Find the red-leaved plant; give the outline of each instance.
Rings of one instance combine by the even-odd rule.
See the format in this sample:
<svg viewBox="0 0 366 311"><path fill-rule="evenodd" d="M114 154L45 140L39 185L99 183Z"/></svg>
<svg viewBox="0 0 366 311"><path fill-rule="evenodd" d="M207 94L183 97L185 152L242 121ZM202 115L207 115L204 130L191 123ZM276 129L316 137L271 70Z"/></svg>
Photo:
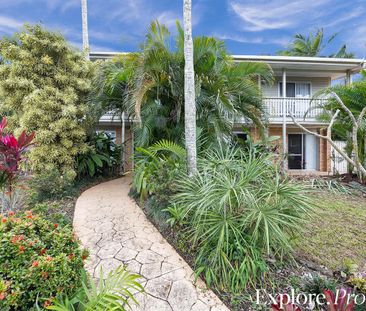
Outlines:
<svg viewBox="0 0 366 311"><path fill-rule="evenodd" d="M355 302L353 299L349 299L350 296L351 298L351 289L345 289L343 288L339 290L339 294L336 302L336 297L332 290L324 290L323 292L325 296L327 301L328 311L353 311L355 307Z"/></svg>
<svg viewBox="0 0 366 311"><path fill-rule="evenodd" d="M277 304L272 304L271 309L271 311L301 311L301 309L296 305L291 302L290 299L289 295L285 294L284 295L278 296L277 299ZM281 300L282 298L282 302Z"/></svg>
<svg viewBox="0 0 366 311"><path fill-rule="evenodd" d="M35 135L35 133L28 134L27 136L26 131L22 132L17 139L13 134L9 133L5 134L4 131L7 125L7 119L4 117L0 123L0 189L5 191L10 200L13 193L15 183L20 171L19 168L20 163L24 160L24 155L26 148L31 145Z"/></svg>

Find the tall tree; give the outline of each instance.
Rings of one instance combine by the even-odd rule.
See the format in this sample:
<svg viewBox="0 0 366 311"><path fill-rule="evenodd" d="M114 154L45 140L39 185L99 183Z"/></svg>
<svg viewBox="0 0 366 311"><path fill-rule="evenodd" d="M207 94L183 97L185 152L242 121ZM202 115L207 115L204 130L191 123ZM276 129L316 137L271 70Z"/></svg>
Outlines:
<svg viewBox="0 0 366 311"><path fill-rule="evenodd" d="M192 7L191 0L184 0L183 10L184 24L184 57L185 61L184 80L184 91L185 133L185 142L187 153L187 159L188 173L190 176L196 173L197 169L197 160L196 137L196 114L195 91L195 79L193 55L192 23Z"/></svg>
<svg viewBox="0 0 366 311"><path fill-rule="evenodd" d="M89 45L88 26L88 17L87 4L87 0L81 0L82 20L82 30L83 50L85 54L86 59L89 60L89 55L90 49Z"/></svg>
<svg viewBox="0 0 366 311"><path fill-rule="evenodd" d="M334 40L338 33L333 34L327 39L324 38L324 32L322 28L313 33L308 34L310 35L296 34L286 50L280 51L278 53L279 55L300 56L316 57L317 56L325 56L321 54L326 47ZM327 56L329 57L346 58L353 58L354 54L346 51L348 46L344 45L335 53L333 53Z"/></svg>
<svg viewBox="0 0 366 311"><path fill-rule="evenodd" d="M74 179L76 175L75 166L75 157L80 153L87 151L88 147L85 142L87 125L89 120L89 109L86 103L88 94L90 90L93 73L93 64L83 58L81 54L71 48L62 35L58 33L47 31L39 25L26 25L23 30L17 33L11 38L4 38L0 40L0 54L4 58L4 63L0 65L0 115L8 115L9 123L16 130L25 128L36 133L36 144L29 152L29 164L34 173L58 173L63 176L65 181Z"/></svg>

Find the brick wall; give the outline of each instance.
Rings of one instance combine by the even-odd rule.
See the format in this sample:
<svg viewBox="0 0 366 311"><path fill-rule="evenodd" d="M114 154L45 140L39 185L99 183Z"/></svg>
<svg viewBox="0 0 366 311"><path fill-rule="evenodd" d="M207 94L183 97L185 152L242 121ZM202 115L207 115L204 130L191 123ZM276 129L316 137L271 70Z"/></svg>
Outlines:
<svg viewBox="0 0 366 311"><path fill-rule="evenodd" d="M323 139L319 139L319 152L318 156L319 164L319 171L324 172L331 172L331 146L327 141ZM277 146L278 153L282 154L283 145L282 136L282 126L275 126L277 127L270 126L268 130L268 136L279 136L279 139L271 143L272 145ZM254 141L260 140L260 136L258 131L254 126L250 131L252 137ZM296 133L300 133L302 132L299 128L295 127L287 127L287 134ZM316 131L323 135L326 135L326 129L321 129L317 128Z"/></svg>

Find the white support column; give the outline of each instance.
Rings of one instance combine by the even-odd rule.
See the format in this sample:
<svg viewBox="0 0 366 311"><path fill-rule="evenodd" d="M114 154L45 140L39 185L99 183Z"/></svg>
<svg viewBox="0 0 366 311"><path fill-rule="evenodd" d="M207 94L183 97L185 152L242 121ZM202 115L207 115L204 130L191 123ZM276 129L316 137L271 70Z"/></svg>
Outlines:
<svg viewBox="0 0 366 311"><path fill-rule="evenodd" d="M282 166L283 172L287 170L287 155L286 157L287 151L287 123L287 114L286 95L286 77L287 79L286 73L286 69L283 69L282 74L282 98L283 96L282 107L283 119L282 128L283 150L283 155Z"/></svg>
<svg viewBox="0 0 366 311"><path fill-rule="evenodd" d="M125 112L122 112L122 117L121 115L122 121L121 138L122 156L121 162L122 162L121 172L122 174L125 173L125 155L126 151L125 140Z"/></svg>
<svg viewBox="0 0 366 311"><path fill-rule="evenodd" d="M345 84L347 85L351 85L352 83L352 76L349 70L348 72L347 70L346 75Z"/></svg>

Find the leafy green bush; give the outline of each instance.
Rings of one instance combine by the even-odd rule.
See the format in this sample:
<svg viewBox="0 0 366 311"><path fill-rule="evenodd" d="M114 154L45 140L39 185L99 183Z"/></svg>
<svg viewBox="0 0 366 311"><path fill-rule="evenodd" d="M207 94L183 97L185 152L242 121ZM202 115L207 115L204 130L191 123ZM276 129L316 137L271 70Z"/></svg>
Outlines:
<svg viewBox="0 0 366 311"><path fill-rule="evenodd" d="M96 134L90 139L89 144L89 148L87 152L78 155L77 160L77 171L79 176L87 176L92 177L96 175L100 175L108 173L112 173L116 171L120 164L121 160L121 146L118 146L113 140L111 136L106 133L103 132Z"/></svg>
<svg viewBox="0 0 366 311"><path fill-rule="evenodd" d="M29 186L32 193L32 196L35 201L41 201L45 199L54 198L58 198L68 193L70 189L73 185L73 180L68 179L64 176L60 174L57 170L53 170L55 171L41 173L39 174L35 174L29 181Z"/></svg>
<svg viewBox="0 0 366 311"><path fill-rule="evenodd" d="M59 226L32 214L31 211L21 215L15 215L11 212L7 217L1 216L0 229L0 310L4 311L11 310L33 310L37 298L44 305L48 305L57 294L73 295L81 287L81 274L86 253L80 249L79 245L70 228Z"/></svg>
<svg viewBox="0 0 366 311"><path fill-rule="evenodd" d="M135 167L133 179L133 188L140 196L141 201L145 200L150 195L155 195L160 203L164 205L175 191L176 178L177 174L185 168L185 162L186 152L184 148L173 142L165 140L162 140L147 148L136 148L135 163Z"/></svg>
<svg viewBox="0 0 366 311"><path fill-rule="evenodd" d="M307 278L306 278L303 286L303 290L307 293L314 294L318 295L323 293L323 291L327 289L330 290L335 291L338 284L333 280L329 279L319 276L311 276Z"/></svg>
<svg viewBox="0 0 366 311"><path fill-rule="evenodd" d="M100 280L98 286L95 285L93 280L90 280L85 274L81 289L73 297L59 297L46 309L60 311L73 311L77 310L90 311L103 311L107 310L122 311L129 309L131 303L137 303L135 298L133 292L143 292L143 288L136 280L141 276L126 271L125 267L120 266L115 270L110 272L104 280L103 275L103 271L100 272Z"/></svg>
<svg viewBox="0 0 366 311"><path fill-rule="evenodd" d="M214 284L220 288L224 288L235 292L244 289L250 281L253 284L267 269L265 256L279 257L290 254L291 248L291 240L295 234L300 232L308 215L312 208L312 204L305 190L301 186L281 177L278 167L274 166L271 155L259 155L251 150L247 151L234 147L228 147L206 152L198 161L198 172L194 177L189 177L185 174L179 177L177 184L178 193L173 201L176 205L174 213L182 219L182 211L177 212L177 207L185 212L185 220L192 235L193 246L198 249L195 262L197 274L203 273L209 285Z"/></svg>
<svg viewBox="0 0 366 311"><path fill-rule="evenodd" d="M87 147L85 143L87 130L92 122L90 108L87 104L87 97L91 87L91 82L94 70L94 63L85 60L81 53L72 48L60 33L48 31L40 25L25 25L23 29L15 34L12 38L0 38L0 54L3 61L0 65L0 95L1 99L0 112L8 116L12 129L18 130L23 127L30 131L37 132L36 145L29 151L29 163L32 170L37 173L48 173L56 171L70 181L76 177L75 164L76 155L86 151Z"/></svg>

